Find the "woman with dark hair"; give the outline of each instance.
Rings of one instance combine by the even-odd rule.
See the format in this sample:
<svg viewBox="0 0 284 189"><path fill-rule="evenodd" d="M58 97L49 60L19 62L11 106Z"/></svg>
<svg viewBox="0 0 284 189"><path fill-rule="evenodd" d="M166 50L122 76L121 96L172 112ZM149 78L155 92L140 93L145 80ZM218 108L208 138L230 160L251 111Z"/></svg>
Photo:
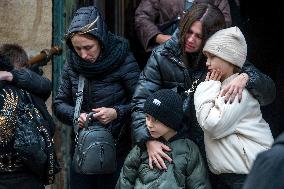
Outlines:
<svg viewBox="0 0 284 189"><path fill-rule="evenodd" d="M200 82L204 80L207 73L205 62L206 60L201 51L207 39L217 31L225 27L225 20L221 11L216 7L212 5L203 3L192 6L191 10L185 14L180 23L179 30L176 31L172 38L162 45L153 50L146 66L142 72L135 92L132 101L133 135L136 143L146 143L149 159L149 164L152 169L153 165L161 169L168 169L164 161L166 160L171 162L170 148L162 143L151 138L145 124L145 116L143 112L144 103L149 95L160 89L171 89L181 94L195 86ZM237 95L241 101L241 93L245 86L257 99L262 106L270 103L275 99L275 87L273 81L267 76L263 74L250 63L247 60L240 75L235 78L224 90L222 95L225 95L226 102L232 102ZM185 108L183 120L182 124L183 128L178 134L184 137L188 137L194 141L199 147L205 159L205 154L203 138L203 132L198 125L192 99L189 101L189 108Z"/></svg>
<svg viewBox="0 0 284 189"><path fill-rule="evenodd" d="M83 7L77 10L68 30L66 37L66 42L70 52L70 56L63 70L61 84L53 104L54 112L59 120L68 125L73 125L73 120L78 89L79 77L81 75L85 78L85 82L83 92L83 97L80 114L78 119L80 127L82 127L89 112L95 112L93 118L109 129L116 141L117 155L117 168L115 172L110 174L102 174L90 175L80 174L75 171L72 164L71 168L70 185L71 189L78 188L78 189L99 188L114 188L123 162L131 147L130 130L130 102L138 80L140 71L137 63L129 48L128 42L124 39L114 35L108 31L105 23L101 15L96 7L91 6L89 7Z"/></svg>
<svg viewBox="0 0 284 189"><path fill-rule="evenodd" d="M178 26L178 23L183 14L193 5L201 3L210 3L214 5L219 8L225 17L226 25L230 26L232 21L231 19L230 8L228 0L141 0L141 1L135 12L135 28L138 37L146 52L150 52L155 47L161 44L170 39L175 30Z"/></svg>

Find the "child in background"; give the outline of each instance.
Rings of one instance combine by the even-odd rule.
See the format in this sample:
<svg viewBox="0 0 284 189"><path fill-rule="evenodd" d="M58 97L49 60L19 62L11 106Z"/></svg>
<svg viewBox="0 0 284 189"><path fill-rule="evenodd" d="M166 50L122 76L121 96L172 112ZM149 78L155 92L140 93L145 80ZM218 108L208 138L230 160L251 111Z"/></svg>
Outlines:
<svg viewBox="0 0 284 189"><path fill-rule="evenodd" d="M145 144L142 146L135 146L129 154L126 159L115 189L141 188L166 189L182 188L195 189L210 189L211 187L208 179L207 172L197 145L188 139L179 136L179 132L183 115L182 105L182 101L178 94L171 90L167 89L162 89L149 96L145 102L144 107L144 111L146 115L146 124L150 134L154 139L162 142L171 148L171 151L167 154L174 160L171 162L166 161L167 166L167 170L163 170L158 168L150 169L148 162L148 154Z"/></svg>
<svg viewBox="0 0 284 189"><path fill-rule="evenodd" d="M197 119L204 132L204 140L209 168L215 178L213 180L217 179L218 189L241 189L247 174L248 174L255 159L257 154L270 148L273 142L273 138L269 126L262 117L259 102L250 94L246 88L242 92L242 98L240 102L236 99L231 103L226 103L223 97L219 96L222 89L232 80L240 74L239 72L245 62L247 53L247 45L244 36L238 27L231 27L217 32L209 38L202 50L207 57L206 65L208 69L208 73L205 81L199 84L194 95L194 101Z"/></svg>

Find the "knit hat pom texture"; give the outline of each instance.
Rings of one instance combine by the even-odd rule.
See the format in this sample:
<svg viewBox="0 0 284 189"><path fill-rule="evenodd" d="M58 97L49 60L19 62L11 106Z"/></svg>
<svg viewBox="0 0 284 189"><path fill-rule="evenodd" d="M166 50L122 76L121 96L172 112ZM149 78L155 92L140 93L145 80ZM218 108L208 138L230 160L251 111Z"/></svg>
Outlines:
<svg viewBox="0 0 284 189"><path fill-rule="evenodd" d="M246 59L247 53L247 46L246 41L244 36L238 27L234 26L236 27L232 27L224 29L218 31L209 38L206 43L203 49L203 52L208 52L230 63L235 65L241 69Z"/></svg>

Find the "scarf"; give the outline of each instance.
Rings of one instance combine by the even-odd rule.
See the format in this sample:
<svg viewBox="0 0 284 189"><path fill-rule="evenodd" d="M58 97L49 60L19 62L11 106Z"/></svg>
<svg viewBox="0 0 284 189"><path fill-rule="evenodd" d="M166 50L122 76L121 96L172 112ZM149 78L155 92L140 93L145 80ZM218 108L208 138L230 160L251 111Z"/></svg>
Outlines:
<svg viewBox="0 0 284 189"><path fill-rule="evenodd" d="M116 36L109 32L107 41L108 40L105 44L107 45L102 48L102 53L95 63L90 63L86 61L85 61L75 53L71 53L71 61L72 63L70 64L74 71L75 71L81 74L87 78L97 78L101 76L104 76L110 73L115 69L120 66L120 65L125 59L129 50L128 41L118 36Z"/></svg>

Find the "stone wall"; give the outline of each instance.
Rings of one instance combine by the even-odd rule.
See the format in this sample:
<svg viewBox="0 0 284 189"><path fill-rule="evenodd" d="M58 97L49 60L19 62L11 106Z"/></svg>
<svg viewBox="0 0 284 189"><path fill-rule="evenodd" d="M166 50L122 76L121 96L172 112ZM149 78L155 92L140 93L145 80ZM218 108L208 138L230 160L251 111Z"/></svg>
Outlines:
<svg viewBox="0 0 284 189"><path fill-rule="evenodd" d="M26 50L29 55L34 55L38 53L44 49L48 49L51 47L52 35L52 0L0 0L0 43L16 43L22 46ZM51 63L49 62L44 68L44 75L51 79ZM47 102L50 111L51 98Z"/></svg>

